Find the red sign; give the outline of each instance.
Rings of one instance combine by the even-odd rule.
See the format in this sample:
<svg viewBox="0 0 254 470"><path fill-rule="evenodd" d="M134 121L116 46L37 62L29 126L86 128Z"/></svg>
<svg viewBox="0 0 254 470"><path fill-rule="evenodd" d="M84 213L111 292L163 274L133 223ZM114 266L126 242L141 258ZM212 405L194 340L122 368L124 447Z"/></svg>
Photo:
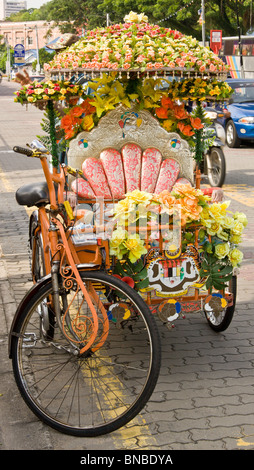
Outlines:
<svg viewBox="0 0 254 470"><path fill-rule="evenodd" d="M222 43L222 30L210 30L210 47L214 53L218 54L219 50L221 49Z"/></svg>

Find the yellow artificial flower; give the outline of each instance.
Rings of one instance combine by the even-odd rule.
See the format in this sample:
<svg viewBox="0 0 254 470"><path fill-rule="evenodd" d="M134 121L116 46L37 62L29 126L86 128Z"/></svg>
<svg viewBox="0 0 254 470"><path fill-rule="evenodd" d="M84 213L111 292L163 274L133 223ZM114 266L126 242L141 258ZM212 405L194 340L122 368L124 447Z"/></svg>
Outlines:
<svg viewBox="0 0 254 470"><path fill-rule="evenodd" d="M123 242L124 245L127 249L129 253L128 252L128 257L132 263L135 263L140 258L142 254L146 254L147 250L144 246L144 241L140 239L139 235L138 234L134 234L129 236L127 240Z"/></svg>
<svg viewBox="0 0 254 470"><path fill-rule="evenodd" d="M244 225L240 222L237 220L232 221L234 222L233 227L231 229L231 234L234 235L238 235L238 236L242 234L244 227Z"/></svg>
<svg viewBox="0 0 254 470"><path fill-rule="evenodd" d="M167 131L169 132L174 124L174 121L173 121L169 119L168 119L164 121L163 122L163 128Z"/></svg>
<svg viewBox="0 0 254 470"><path fill-rule="evenodd" d="M126 193L126 198L136 204L147 203L147 204L151 201L152 197L152 194L147 192L136 189L137 190L131 191L133 192Z"/></svg>
<svg viewBox="0 0 254 470"><path fill-rule="evenodd" d="M41 97L45 100L49 100L49 96L45 94Z"/></svg>
<svg viewBox="0 0 254 470"><path fill-rule="evenodd" d="M229 247L228 243L220 243L215 246L215 255L218 257L216 258L222 259L229 254Z"/></svg>
<svg viewBox="0 0 254 470"><path fill-rule="evenodd" d="M85 131L89 131L94 127L94 123L92 115L91 114L86 116L85 116L83 120L82 126Z"/></svg>
<svg viewBox="0 0 254 470"><path fill-rule="evenodd" d="M36 88L34 91L35 94L38 95L44 92L43 88Z"/></svg>
<svg viewBox="0 0 254 470"><path fill-rule="evenodd" d="M222 227L221 228L217 233L217 235L216 233L217 237L225 241L228 241L229 239L229 234L225 231L224 231Z"/></svg>
<svg viewBox="0 0 254 470"><path fill-rule="evenodd" d="M248 221L246 215L244 213L240 212L236 211L238 212L235 212L234 217L236 219L243 224L244 227L246 227L248 223Z"/></svg>
<svg viewBox="0 0 254 470"><path fill-rule="evenodd" d="M212 236L216 235L217 233L221 228L221 226L219 222L215 221L211 221L211 223L207 229L207 233Z"/></svg>
<svg viewBox="0 0 254 470"><path fill-rule="evenodd" d="M234 219L232 217L226 216L225 216L222 221L221 224L224 229L231 229L233 227L234 223Z"/></svg>
<svg viewBox="0 0 254 470"><path fill-rule="evenodd" d="M238 244L242 242L242 239L240 235L231 235L229 241L234 244Z"/></svg>
<svg viewBox="0 0 254 470"><path fill-rule="evenodd" d="M235 267L239 264L240 264L243 258L243 253L237 248L235 248L229 252L229 258L231 263L233 267Z"/></svg>
<svg viewBox="0 0 254 470"><path fill-rule="evenodd" d="M127 235L126 231L120 228L119 228L114 231L113 230L112 236L110 240L110 255L116 255L118 259L122 259L123 255L127 251L123 245L123 243L125 240Z"/></svg>
<svg viewBox="0 0 254 470"><path fill-rule="evenodd" d="M230 201L226 201L223 203L214 203L209 206L209 214L217 221L221 222L226 216L226 210L230 203Z"/></svg>

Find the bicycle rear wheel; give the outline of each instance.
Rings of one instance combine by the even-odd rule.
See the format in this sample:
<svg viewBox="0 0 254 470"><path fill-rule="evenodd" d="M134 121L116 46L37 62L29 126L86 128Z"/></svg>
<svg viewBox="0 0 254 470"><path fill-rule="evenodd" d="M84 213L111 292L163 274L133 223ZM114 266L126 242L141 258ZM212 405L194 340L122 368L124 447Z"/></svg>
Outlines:
<svg viewBox="0 0 254 470"><path fill-rule="evenodd" d="M156 324L147 306L137 292L121 281L102 272L79 272L85 285L89 292L93 291L99 300L94 305L103 305L107 313L107 319L101 314L101 307L97 309L99 324L98 335L91 348L82 355L76 354L77 351L61 331L56 322L50 326L51 338L42 327L41 311L43 306L45 322L45 311L52 319L52 311L49 300L52 294L52 284L50 279L25 307L16 326L12 344L12 355L14 375L22 396L33 412L43 421L58 431L77 436L90 437L112 432L132 420L142 409L152 394L158 378L160 366L160 340ZM83 294L74 285L72 289L61 291L61 307L68 302L69 308L69 322L71 326L77 309L80 311L80 322L77 329L77 335L83 340L92 328L92 323Z"/></svg>
<svg viewBox="0 0 254 470"><path fill-rule="evenodd" d="M208 312L204 309L205 316L207 320L209 325L213 330L217 332L221 332L227 329L231 323L234 314L236 301L237 291L237 276L234 274L228 284L228 291L233 294L233 301L231 305L223 309L217 311L210 308Z"/></svg>

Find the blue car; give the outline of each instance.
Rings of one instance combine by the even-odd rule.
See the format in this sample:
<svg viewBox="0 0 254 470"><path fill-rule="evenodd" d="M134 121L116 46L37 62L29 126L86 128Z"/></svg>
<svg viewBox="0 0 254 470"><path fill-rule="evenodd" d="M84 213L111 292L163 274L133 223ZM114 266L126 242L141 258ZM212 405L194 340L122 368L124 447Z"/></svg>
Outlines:
<svg viewBox="0 0 254 470"><path fill-rule="evenodd" d="M225 115L223 126L225 127L226 138L226 142L229 147L233 148L252 141L254 142L254 79L228 79L226 80L230 87L234 89L234 91L224 111Z"/></svg>

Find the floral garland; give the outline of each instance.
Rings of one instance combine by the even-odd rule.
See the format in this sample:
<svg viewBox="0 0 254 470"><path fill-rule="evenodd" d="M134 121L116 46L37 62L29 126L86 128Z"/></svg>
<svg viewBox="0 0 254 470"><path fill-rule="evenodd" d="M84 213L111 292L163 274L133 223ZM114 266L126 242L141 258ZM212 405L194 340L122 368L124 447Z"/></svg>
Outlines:
<svg viewBox="0 0 254 470"><path fill-rule="evenodd" d="M140 109L145 109L152 113L156 118L164 129L171 132L176 132L193 146L195 142L193 138L196 131L201 129L209 122L203 116L199 117L187 112L184 105L176 102L179 99L194 99L198 96L209 98L215 95L217 100L228 98L231 93L230 87L222 82L196 79L191 79L180 82L175 81L169 82L161 78L127 79L123 77L117 78L116 72L112 72L88 83L87 87L93 90L92 96L86 95L84 103L75 107L65 108L66 115L62 120L61 125L65 132L65 137L67 140L75 138L78 133L84 130L88 131L92 129L107 112L117 107L120 103L129 108L134 104ZM186 87L187 93L184 97L184 91ZM191 93L193 88L196 93ZM215 88L216 93L212 92Z"/></svg>
<svg viewBox="0 0 254 470"><path fill-rule="evenodd" d="M169 96L173 100L190 100L195 101L214 100L223 101L229 99L233 91L227 82L219 81L214 79L206 80L199 78L194 79L187 79L179 81L174 80L171 84L168 91Z"/></svg>
<svg viewBox="0 0 254 470"><path fill-rule="evenodd" d="M209 49L199 45L198 41L194 37L184 35L178 31L147 23L147 17L131 12L125 19L125 24L115 24L105 28L99 28L85 32L85 37L54 57L54 59L44 66L45 70L72 69L82 68L88 70L100 70L104 69L113 70L161 70L166 68L170 70L179 69L193 70L202 73L207 70L212 73L227 71L227 66Z"/></svg>
<svg viewBox="0 0 254 470"><path fill-rule="evenodd" d="M110 243L110 254L116 256L117 260L122 260L123 264L118 263L118 267L122 266L122 272L124 272L124 266L140 262L140 258L147 253L147 249L139 233L132 233L129 229L131 223L135 226L142 226L142 217L152 230L153 219L156 214L173 216L175 207L181 207L182 251L190 243L194 243L195 237L195 228L199 227L199 245L202 258L201 273L207 279L206 284L207 288L214 287L221 290L226 282L232 276L233 268L239 266L243 258L243 254L237 246L242 242L242 233L248 222L244 213L236 212L230 217L228 211L229 201L220 203L211 203L210 198L203 195L202 191L185 184L176 184L171 192L165 191L157 195L137 190L126 194L125 198L117 203L115 210L115 218L118 227L113 231Z"/></svg>
<svg viewBox="0 0 254 470"><path fill-rule="evenodd" d="M35 103L41 101L66 101L71 104L77 103L78 99L84 94L82 85L75 85L68 81L57 81L59 82L46 81L40 82L34 81L33 83L23 86L17 91L13 93L16 95L14 101L22 104L27 103Z"/></svg>

